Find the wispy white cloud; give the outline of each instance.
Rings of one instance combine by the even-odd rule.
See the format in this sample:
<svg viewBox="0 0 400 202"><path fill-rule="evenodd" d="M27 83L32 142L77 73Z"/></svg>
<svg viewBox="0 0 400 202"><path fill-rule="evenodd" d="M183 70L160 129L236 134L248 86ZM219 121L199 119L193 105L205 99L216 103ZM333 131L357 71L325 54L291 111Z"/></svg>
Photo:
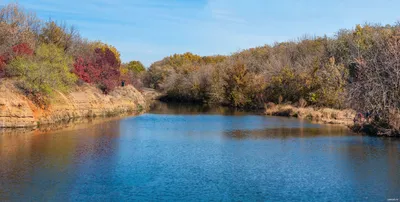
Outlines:
<svg viewBox="0 0 400 202"><path fill-rule="evenodd" d="M219 21L225 22L229 22L243 24L247 23L248 22L244 19L234 14L232 11L226 10L217 9L211 8L212 17L216 20Z"/></svg>

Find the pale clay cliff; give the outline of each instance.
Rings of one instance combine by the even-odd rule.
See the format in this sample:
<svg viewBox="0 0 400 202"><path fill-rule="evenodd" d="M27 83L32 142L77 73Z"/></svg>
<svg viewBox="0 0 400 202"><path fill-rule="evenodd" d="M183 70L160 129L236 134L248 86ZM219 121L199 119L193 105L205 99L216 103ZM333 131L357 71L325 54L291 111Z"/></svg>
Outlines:
<svg viewBox="0 0 400 202"><path fill-rule="evenodd" d="M42 109L34 104L22 93L14 86L12 81L8 80L4 80L0 82L0 128L29 127L33 127L44 124L49 124L71 120L76 118L87 117L99 117L116 115L121 114L133 114L138 113L146 107L146 101L142 94L132 86L118 87L108 95L104 95L99 89L93 86L86 84L80 87L76 87L68 93L55 92L47 109Z"/></svg>

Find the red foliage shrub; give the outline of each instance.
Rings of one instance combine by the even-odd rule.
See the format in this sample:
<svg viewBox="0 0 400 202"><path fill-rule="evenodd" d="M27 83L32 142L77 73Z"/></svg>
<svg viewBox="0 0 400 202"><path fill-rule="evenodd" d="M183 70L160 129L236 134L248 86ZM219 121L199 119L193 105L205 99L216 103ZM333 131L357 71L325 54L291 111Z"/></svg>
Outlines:
<svg viewBox="0 0 400 202"><path fill-rule="evenodd" d="M77 58L74 67L74 73L83 81L89 83L93 83L97 84L104 93L108 93L117 86L119 85L120 79L120 69L119 71L120 64L118 60L113 52L107 48L103 49L97 48L94 52L94 59Z"/></svg>
<svg viewBox="0 0 400 202"><path fill-rule="evenodd" d="M74 66L74 73L83 81L87 83L92 83L94 78L97 78L98 72L91 61L90 60L88 61L84 59L81 57L80 57L76 59Z"/></svg>
<svg viewBox="0 0 400 202"><path fill-rule="evenodd" d="M0 55L0 77L5 77L6 75L6 71L5 69L7 64L14 58L18 56L20 56L33 55L34 51L30 48L29 44L25 43L21 43L16 45L15 44L12 48L12 51L10 50L2 55Z"/></svg>
<svg viewBox="0 0 400 202"><path fill-rule="evenodd" d="M98 74L97 82L104 93L107 93L119 85L120 71L119 66L120 68L120 64L118 60L115 55L110 49L106 48L103 50L99 48L98 47L95 51L96 59L96 66L100 69L101 69L99 76Z"/></svg>
<svg viewBox="0 0 400 202"><path fill-rule="evenodd" d="M22 44L18 44L12 47L12 49L14 53L16 56L29 55L33 55L34 51L30 48L29 44L25 43L20 43Z"/></svg>

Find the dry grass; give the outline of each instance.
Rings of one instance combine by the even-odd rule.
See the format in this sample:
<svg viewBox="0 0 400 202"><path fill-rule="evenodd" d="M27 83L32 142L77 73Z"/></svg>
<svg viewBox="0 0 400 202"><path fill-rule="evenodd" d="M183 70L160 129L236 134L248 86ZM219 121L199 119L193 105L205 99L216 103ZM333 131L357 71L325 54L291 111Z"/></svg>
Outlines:
<svg viewBox="0 0 400 202"><path fill-rule="evenodd" d="M355 111L347 109L345 110L339 110L328 108L299 107L295 107L291 105L286 105L284 104L280 105L276 105L272 103L265 104L265 114L274 116L278 116L297 117L301 119L306 119L320 123L331 124L337 124L346 125L350 126L353 125L353 120L355 116Z"/></svg>

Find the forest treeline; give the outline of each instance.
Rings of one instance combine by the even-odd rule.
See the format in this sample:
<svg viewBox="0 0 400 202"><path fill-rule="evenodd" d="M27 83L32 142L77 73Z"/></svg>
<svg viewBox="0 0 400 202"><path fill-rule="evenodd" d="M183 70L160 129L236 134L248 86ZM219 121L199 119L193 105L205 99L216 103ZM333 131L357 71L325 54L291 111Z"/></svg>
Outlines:
<svg viewBox="0 0 400 202"><path fill-rule="evenodd" d="M345 29L338 31L334 37L304 37L298 40L257 47L235 53L229 56L214 56L202 57L191 53L177 54L166 58L151 65L144 78L145 85L163 91L167 94L166 98L182 101L194 101L227 105L235 107L249 107L258 108L269 102L278 103L289 103L300 106L328 107L338 109L351 108L365 115L370 119L374 133L391 135L400 133L400 24L382 26L370 24L358 25L353 29Z"/></svg>
<svg viewBox="0 0 400 202"><path fill-rule="evenodd" d="M139 76L145 69L143 65L138 61L133 61L125 64L121 64L120 54L116 48L110 45L97 41L90 41L81 37L77 29L71 26L51 20L45 21L40 20L35 14L25 10L17 4L9 4L0 9L0 79L9 78L16 80L16 85L29 97L38 104L44 106L54 91L67 91L75 85L80 85L84 83L90 83L97 86L105 93L109 92L123 81L127 84L132 84L140 86Z"/></svg>

